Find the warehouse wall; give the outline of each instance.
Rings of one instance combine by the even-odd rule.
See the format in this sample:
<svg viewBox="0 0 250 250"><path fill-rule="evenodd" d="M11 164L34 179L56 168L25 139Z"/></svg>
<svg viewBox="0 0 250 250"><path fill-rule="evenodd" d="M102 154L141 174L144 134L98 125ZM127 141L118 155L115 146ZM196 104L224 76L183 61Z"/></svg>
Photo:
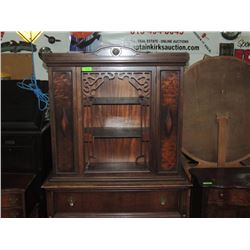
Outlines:
<svg viewBox="0 0 250 250"><path fill-rule="evenodd" d="M91 44L85 51L93 51L99 47L113 45L119 45L133 48L139 51L162 52L188 52L190 56L189 66L190 65L202 59L205 55L212 56L217 56L220 52L220 43L233 43L234 51L235 55L245 61L250 62L250 32L241 32L237 38L233 40L228 40L223 37L220 32L206 32L202 31L194 32L152 32L132 31L130 32L100 32L100 39ZM46 67L38 56L39 49L43 47L49 47L54 52L69 52L70 48L70 32L48 32L44 31L43 33L35 43L37 50L35 53L35 66L37 79L46 80L47 78L47 74ZM2 42L6 42L12 40L21 41L21 39L16 32L5 32L2 39ZM44 35L52 36L62 41L50 44ZM27 53L24 50L22 53Z"/></svg>

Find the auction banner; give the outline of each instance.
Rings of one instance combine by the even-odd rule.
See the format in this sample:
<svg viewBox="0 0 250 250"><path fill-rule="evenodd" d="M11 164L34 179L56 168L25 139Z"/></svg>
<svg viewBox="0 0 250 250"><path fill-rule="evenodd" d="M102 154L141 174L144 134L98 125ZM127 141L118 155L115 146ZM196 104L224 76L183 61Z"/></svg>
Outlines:
<svg viewBox="0 0 250 250"><path fill-rule="evenodd" d="M232 48L230 53L247 62L250 62L250 32L235 32L239 34L234 38L224 38L222 32L211 32L199 31L187 32L181 31L175 32L171 31L131 31L127 32L77 32L72 33L70 51L76 51L93 52L102 47L109 46L125 46L141 52L169 52L173 53L178 52L186 52L190 54L190 64L202 59L205 56L219 56L224 51L219 48ZM78 37L74 37L75 33L77 33Z"/></svg>
<svg viewBox="0 0 250 250"><path fill-rule="evenodd" d="M107 46L114 45L124 46L132 48L135 50L145 52L188 52L194 54L203 54L213 55L219 53L218 39L219 41L221 36L219 32L184 32L152 31L131 31L129 32L101 32L101 38L102 46L107 45Z"/></svg>

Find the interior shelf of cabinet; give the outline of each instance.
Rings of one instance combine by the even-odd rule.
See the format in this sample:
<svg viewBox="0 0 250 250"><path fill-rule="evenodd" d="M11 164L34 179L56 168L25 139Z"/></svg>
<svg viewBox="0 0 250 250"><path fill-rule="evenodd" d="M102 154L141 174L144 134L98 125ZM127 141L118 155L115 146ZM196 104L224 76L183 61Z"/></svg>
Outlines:
<svg viewBox="0 0 250 250"><path fill-rule="evenodd" d="M149 140L149 128L142 128L144 129L138 128L124 128L108 127L102 128L104 127L98 128L95 127L91 128L85 128L84 130L85 134L90 134L96 138L141 138L143 133L144 140L147 141Z"/></svg>
<svg viewBox="0 0 250 250"><path fill-rule="evenodd" d="M138 164L134 162L107 162L103 163L103 162L101 163L92 163L88 165L87 172L99 172L103 171L107 172L108 171L112 172L131 171L148 171L148 166L143 164Z"/></svg>
<svg viewBox="0 0 250 250"><path fill-rule="evenodd" d="M149 106L149 98L147 97L90 97L84 99L84 103L90 103L93 105L143 105L141 104Z"/></svg>

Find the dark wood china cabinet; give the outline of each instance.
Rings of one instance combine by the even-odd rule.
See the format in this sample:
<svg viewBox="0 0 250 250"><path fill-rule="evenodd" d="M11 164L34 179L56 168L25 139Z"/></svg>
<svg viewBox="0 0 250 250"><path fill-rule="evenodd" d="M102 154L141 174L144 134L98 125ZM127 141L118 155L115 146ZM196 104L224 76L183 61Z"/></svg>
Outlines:
<svg viewBox="0 0 250 250"><path fill-rule="evenodd" d="M51 118L53 164L53 171L43 186L46 190L48 215L53 217L189 217L189 206L190 186L183 173L180 155L182 123L182 92L183 68L189 57L187 53L138 53L128 48L118 47L103 48L94 53L73 53L51 54L44 55L43 60L48 65Z"/></svg>

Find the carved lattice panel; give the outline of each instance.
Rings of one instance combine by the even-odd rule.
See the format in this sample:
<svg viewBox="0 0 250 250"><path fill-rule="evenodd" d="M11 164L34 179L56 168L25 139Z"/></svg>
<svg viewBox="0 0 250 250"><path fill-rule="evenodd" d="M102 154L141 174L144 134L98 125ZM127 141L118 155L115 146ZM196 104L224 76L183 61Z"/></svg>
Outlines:
<svg viewBox="0 0 250 250"><path fill-rule="evenodd" d="M148 97L150 96L150 92L151 74L150 72L89 72L87 73L83 73L82 76L82 85L83 97L86 98L95 96L96 92L105 81L105 79L112 80L116 78L120 80L127 78L130 84L136 89L138 96L143 97Z"/></svg>

